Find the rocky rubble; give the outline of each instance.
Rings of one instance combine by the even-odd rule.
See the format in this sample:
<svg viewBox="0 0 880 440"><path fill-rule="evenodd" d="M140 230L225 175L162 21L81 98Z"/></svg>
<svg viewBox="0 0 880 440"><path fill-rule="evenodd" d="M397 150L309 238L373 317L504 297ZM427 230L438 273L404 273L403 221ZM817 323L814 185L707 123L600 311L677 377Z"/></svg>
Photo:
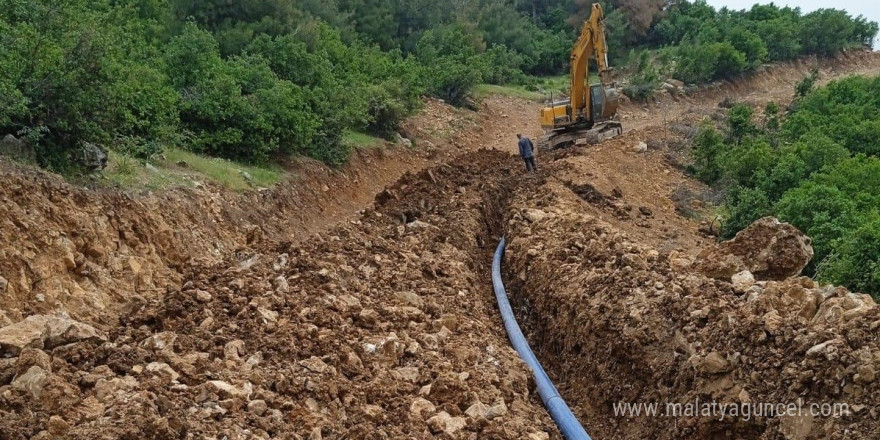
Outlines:
<svg viewBox="0 0 880 440"><path fill-rule="evenodd" d="M877 372L880 367L880 309L870 297L837 287L816 285L810 278L796 277L812 255L808 239L789 225L764 218L729 242L708 249L694 260L679 252L662 253L637 244L611 226L586 213L585 202L563 185L551 183L515 197L508 213L507 279L512 298L525 320L533 346L594 438L645 439L691 439L721 438L805 440L810 439L880 439L880 411L876 399L880 389ZM726 403L773 402L848 403L850 411L838 417L684 417L674 419L616 417L611 404L621 402L687 403L696 401Z"/></svg>
<svg viewBox="0 0 880 440"><path fill-rule="evenodd" d="M693 269L709 277L726 280L737 274L747 270L758 280L781 280L799 275L806 265L812 260L813 254L810 238L788 223L784 223L773 217L766 217L758 220L737 234L734 239L705 248L696 258Z"/></svg>
<svg viewBox="0 0 880 440"><path fill-rule="evenodd" d="M282 438L287 439L388 439L405 438L478 439L559 438L531 385L530 375L507 342L486 275L493 241L486 226L501 208L506 190L499 183L515 164L503 153L484 153L470 157L461 165L404 177L390 192L398 197L378 197L375 208L300 245L282 244L241 252L219 265L192 265L183 272L190 274L179 287L169 289L161 299L134 299L118 324L105 335L83 325L56 317L35 316L0 330L6 357L0 358L0 437L14 439L169 439L173 438L218 439ZM417 221L431 227L407 227Z"/></svg>

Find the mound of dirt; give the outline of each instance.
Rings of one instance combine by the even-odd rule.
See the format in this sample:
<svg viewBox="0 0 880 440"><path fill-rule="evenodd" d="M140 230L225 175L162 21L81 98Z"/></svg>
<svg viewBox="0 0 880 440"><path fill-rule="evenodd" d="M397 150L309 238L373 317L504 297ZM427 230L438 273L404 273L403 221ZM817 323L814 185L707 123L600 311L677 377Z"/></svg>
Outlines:
<svg viewBox="0 0 880 440"><path fill-rule="evenodd" d="M780 280L799 275L804 268L812 259L814 254L810 238L788 223L784 223L773 217L766 217L758 220L737 234L734 239L704 249L697 257L693 269L711 278L729 279L736 274L748 270L759 280Z"/></svg>
<svg viewBox="0 0 880 440"><path fill-rule="evenodd" d="M791 278L780 281L737 280L739 285L693 273L688 265L674 265L676 257L633 242L625 233L595 217L589 204L563 184L551 183L514 196L508 215L507 281L534 348L589 432L596 438L637 439L870 439L880 438L880 409L875 405L880 386L876 376L880 363L877 332L880 327L880 310L869 296L852 293L840 288L818 286L808 278ZM676 418L616 415L612 406L617 403L659 403L661 415L666 405L698 402L741 403L796 403L800 400L806 404L847 403L848 411L838 417L803 415L780 417L685 416ZM777 225L772 230L787 231Z"/></svg>
<svg viewBox="0 0 880 440"><path fill-rule="evenodd" d="M162 299L134 301L107 337L65 339L62 345L34 343L0 363L0 430L4 438L139 439L201 438L370 439L415 438L482 439L545 439L559 436L530 383L530 374L508 343L495 307L488 275L491 252L507 195L503 182L518 163L500 151L466 155L459 166L444 166L416 175L407 175L379 196L373 209L300 245L284 244L238 255L218 265L188 267L184 287L167 292Z"/></svg>

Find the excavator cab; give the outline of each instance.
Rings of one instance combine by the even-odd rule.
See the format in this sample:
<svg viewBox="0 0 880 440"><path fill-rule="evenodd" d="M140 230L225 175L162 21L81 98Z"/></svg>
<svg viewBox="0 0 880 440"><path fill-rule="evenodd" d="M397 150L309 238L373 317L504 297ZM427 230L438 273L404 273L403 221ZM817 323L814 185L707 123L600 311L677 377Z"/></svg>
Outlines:
<svg viewBox="0 0 880 440"><path fill-rule="evenodd" d="M596 122L600 122L612 120L616 115L619 102L619 93L617 88L611 87L606 87L600 84L590 85L591 96L592 119Z"/></svg>

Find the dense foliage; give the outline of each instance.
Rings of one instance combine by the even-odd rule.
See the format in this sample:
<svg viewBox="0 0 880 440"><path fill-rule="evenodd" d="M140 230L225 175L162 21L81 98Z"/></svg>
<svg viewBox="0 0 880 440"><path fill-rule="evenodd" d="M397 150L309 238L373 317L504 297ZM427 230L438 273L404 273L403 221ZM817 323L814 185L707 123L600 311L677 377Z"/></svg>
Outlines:
<svg viewBox="0 0 880 440"><path fill-rule="evenodd" d="M710 124L703 127L695 140L695 172L703 181L727 189L725 235L731 236L760 217L773 215L793 224L812 238L815 251L814 263L807 269L821 279L880 296L880 155L880 78L851 77L810 92L799 90L804 96L796 101L780 126L775 105L767 105L763 124L757 123L751 107L738 105L730 109L722 132Z"/></svg>
<svg viewBox="0 0 880 440"><path fill-rule="evenodd" d="M683 81L697 83L731 77L753 69L765 62L788 60L804 55L831 55L843 49L858 45L870 45L878 31L878 25L861 16L854 18L842 10L823 9L803 15L798 8L780 7L773 4L753 6L750 10L734 11L726 9L716 10L704 2L692 2L675 2L665 18L654 26L648 38L649 44L656 46L666 46L673 76Z"/></svg>
<svg viewBox="0 0 880 440"><path fill-rule="evenodd" d="M468 94L476 83L516 83L533 87L533 76L565 72L571 47L590 8L590 0L457 0L451 1L401 0L6 0L0 3L0 136L11 134L26 138L36 149L42 166L64 169L74 151L91 144L144 158L161 151L164 146L178 146L201 153L252 162L263 162L288 154L304 154L338 165L349 155L341 136L347 129L390 137L418 106L422 95L433 95L457 105L469 104ZM670 71L684 80L697 82L734 75L768 60L788 59L807 53L828 54L850 45L867 43L877 31L877 25L832 9L804 15L796 10L761 5L745 12L717 11L701 2L650 0L609 0L606 9L612 64L621 64L632 48L658 48L665 67L656 67L653 54L632 57L634 80L627 90L635 97L648 97Z"/></svg>

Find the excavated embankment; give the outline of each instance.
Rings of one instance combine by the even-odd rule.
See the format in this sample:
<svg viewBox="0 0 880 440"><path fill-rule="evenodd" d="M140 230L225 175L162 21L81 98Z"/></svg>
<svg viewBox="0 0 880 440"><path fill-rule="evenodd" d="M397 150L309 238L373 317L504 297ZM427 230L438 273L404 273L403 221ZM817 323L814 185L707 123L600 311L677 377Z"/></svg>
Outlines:
<svg viewBox="0 0 880 440"><path fill-rule="evenodd" d="M393 438L542 439L559 436L530 385L530 374L509 346L494 305L489 275L491 253L507 199L506 181L518 163L504 153L483 151L465 155L460 165L446 165L415 175L408 175L377 197L375 206L351 222L333 228L299 245L287 244L238 255L220 265L187 267L182 288L169 290L162 299L133 301L108 335L66 322L52 327L73 326L50 334L21 324L1 330L0 341L18 341L18 346L5 345L0 393L0 437L13 439L44 438L103 439L188 438L389 439Z"/></svg>
<svg viewBox="0 0 880 440"><path fill-rule="evenodd" d="M638 439L880 439L880 410L877 406L880 384L875 375L880 368L880 310L867 295L857 295L840 288L818 286L808 278L792 278L775 281L766 278L803 268L794 251L812 257L808 239L792 238L791 231L768 220L748 233L758 235L704 252L696 263L679 253L663 254L631 241L623 232L587 213L588 203L596 203L597 197L580 197L567 186L554 182L516 194L507 215L509 243L506 264L508 285L536 352L593 438ZM661 415L667 403L795 403L804 401L804 413L782 417L738 417L700 414L681 417L627 417L614 414L614 403L659 403ZM813 417L808 404L846 403L850 410L839 417ZM757 282L744 273L730 276L750 267L759 278ZM779 252L779 267L772 267L773 251ZM723 257L725 251L740 252L741 257ZM767 249L743 249L745 242ZM713 271L718 280L701 274Z"/></svg>

